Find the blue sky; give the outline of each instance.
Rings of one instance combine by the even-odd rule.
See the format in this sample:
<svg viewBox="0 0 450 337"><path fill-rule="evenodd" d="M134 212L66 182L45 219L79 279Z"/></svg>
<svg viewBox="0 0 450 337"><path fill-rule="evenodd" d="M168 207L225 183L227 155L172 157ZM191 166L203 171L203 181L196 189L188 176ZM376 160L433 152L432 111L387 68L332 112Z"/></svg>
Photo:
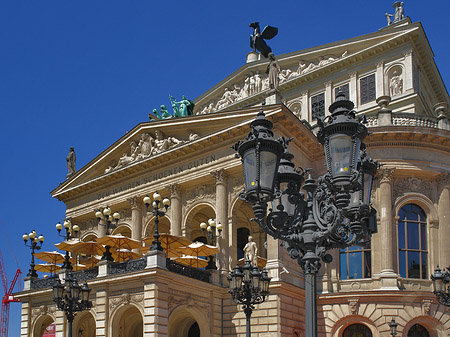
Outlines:
<svg viewBox="0 0 450 337"><path fill-rule="evenodd" d="M0 103L1 189L0 236L5 237L4 227L10 243L0 246L6 266L8 280L12 280L18 265L26 276L30 261L30 250L24 246L21 235L34 229L46 237L44 250L55 250L53 244L59 242L54 225L64 218L64 205L48 193L64 181L67 171L65 159L71 145L75 148L79 169L138 123L146 121L148 112L162 104L169 104L168 94L178 99L182 94L193 100L242 65L249 50L249 22L256 21L278 27L280 34L269 43L275 54L282 54L373 32L386 25L385 12L393 13L392 1L235 1L155 1L145 0L123 1L114 0L66 1L44 0L39 1L3 0L0 4ZM420 0L405 0L405 13L413 22L421 21L435 55L435 59L444 81L448 85L450 78L448 23L449 1L436 1L427 6ZM10 317L10 336L18 336L20 332L20 305L12 303ZM19 261L16 265L12 250Z"/></svg>

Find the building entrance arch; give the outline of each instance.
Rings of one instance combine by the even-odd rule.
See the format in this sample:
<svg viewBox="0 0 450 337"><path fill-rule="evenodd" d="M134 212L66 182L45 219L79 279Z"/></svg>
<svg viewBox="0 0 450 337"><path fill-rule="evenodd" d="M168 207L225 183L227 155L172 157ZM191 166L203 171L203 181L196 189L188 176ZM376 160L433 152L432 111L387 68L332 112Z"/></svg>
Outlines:
<svg viewBox="0 0 450 337"><path fill-rule="evenodd" d="M210 336L210 330L207 318L194 306L182 305L172 311L169 317L169 337L191 337Z"/></svg>
<svg viewBox="0 0 450 337"><path fill-rule="evenodd" d="M55 323L54 318L49 315L43 315L37 319L34 325L32 337L42 337L48 335L55 332Z"/></svg>
<svg viewBox="0 0 450 337"><path fill-rule="evenodd" d="M86 312L86 311L77 314L73 322L73 332L74 336L79 337L95 337L96 335L96 323L94 318L91 312Z"/></svg>
<svg viewBox="0 0 450 337"><path fill-rule="evenodd" d="M143 337L143 317L140 310L136 307L132 305L125 305L116 312L112 318L111 333L111 337L127 337L131 336L136 337Z"/></svg>

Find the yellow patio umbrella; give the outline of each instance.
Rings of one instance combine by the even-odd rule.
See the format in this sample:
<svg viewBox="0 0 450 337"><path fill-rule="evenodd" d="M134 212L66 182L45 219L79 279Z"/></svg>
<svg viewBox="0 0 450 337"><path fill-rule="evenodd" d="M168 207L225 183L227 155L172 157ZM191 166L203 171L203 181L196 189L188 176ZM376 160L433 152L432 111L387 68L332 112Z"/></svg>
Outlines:
<svg viewBox="0 0 450 337"><path fill-rule="evenodd" d="M192 267L199 268L203 268L207 266L208 265L208 261L197 256L183 256L181 257L177 257L173 258L173 261L178 262L178 263Z"/></svg>
<svg viewBox="0 0 450 337"><path fill-rule="evenodd" d="M52 274L60 270L61 269L61 265L59 265L51 263L48 263L44 264L36 264L35 269L35 270L46 273L50 273Z"/></svg>
<svg viewBox="0 0 450 337"><path fill-rule="evenodd" d="M113 257L115 261L126 261L126 260L139 258L143 256L141 253L134 252L128 249L120 249L116 250L112 250L111 252Z"/></svg>
<svg viewBox="0 0 450 337"><path fill-rule="evenodd" d="M219 250L217 247L205 244L201 242L194 242L187 246L178 248L179 251L186 255L195 256L208 256L213 255L219 252Z"/></svg>
<svg viewBox="0 0 450 337"><path fill-rule="evenodd" d="M136 249L141 247L141 243L137 240L132 239L119 234L120 235L109 235L102 237L96 239L97 242L102 245L112 247L110 248L119 249L130 249L128 250Z"/></svg>
<svg viewBox="0 0 450 337"><path fill-rule="evenodd" d="M169 258L180 257L183 255L177 248L164 248L164 252L166 253ZM143 254L147 253L150 249L150 246L145 246L140 248L140 253Z"/></svg>
<svg viewBox="0 0 450 337"><path fill-rule="evenodd" d="M187 246L193 242L189 240L185 237L181 236L176 236L169 234L165 233L161 233L160 236L159 240L161 244L161 246L165 249L170 249ZM144 242L150 245L151 245L154 240L153 236L151 235L144 239Z"/></svg>
<svg viewBox="0 0 450 337"><path fill-rule="evenodd" d="M61 263L62 263L66 260L65 259L64 255L56 251L53 251L49 252L39 252L34 254L35 257L40 260L54 264Z"/></svg>
<svg viewBox="0 0 450 337"><path fill-rule="evenodd" d="M86 265L87 268L91 268L96 266L100 260L102 258L97 255L84 256L80 255L78 260L80 264Z"/></svg>
<svg viewBox="0 0 450 337"><path fill-rule="evenodd" d="M63 249L58 247L58 249L67 250L71 252L76 254L93 255L101 255L105 252L105 248L100 244L98 242L92 241L80 241L76 242L67 244L67 242L63 242L60 244L64 244L68 247L64 247L67 249Z"/></svg>

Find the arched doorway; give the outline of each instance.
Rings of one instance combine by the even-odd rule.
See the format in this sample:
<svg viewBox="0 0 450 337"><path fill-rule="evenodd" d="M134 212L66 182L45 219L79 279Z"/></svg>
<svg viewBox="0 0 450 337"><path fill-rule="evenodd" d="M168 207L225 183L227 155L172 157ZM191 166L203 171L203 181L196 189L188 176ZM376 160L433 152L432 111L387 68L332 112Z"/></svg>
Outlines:
<svg viewBox="0 0 450 337"><path fill-rule="evenodd" d="M349 326L344 330L342 337L372 337L372 333L369 328L365 325L361 324L353 324Z"/></svg>
<svg viewBox="0 0 450 337"><path fill-rule="evenodd" d="M35 337L39 337L54 336L55 334L55 324L54 320L51 316L47 315L44 315L37 319L35 324L34 325L33 333L32 336Z"/></svg>
<svg viewBox="0 0 450 337"><path fill-rule="evenodd" d="M209 336L210 334L209 323L208 317L205 317L203 313L194 306L181 305L174 309L174 310L169 316L169 320L168 337L192 337Z"/></svg>
<svg viewBox="0 0 450 337"><path fill-rule="evenodd" d="M200 330L199 326L197 322L196 322L192 324L188 332L188 337L200 337Z"/></svg>
<svg viewBox="0 0 450 337"><path fill-rule="evenodd" d="M430 337L429 333L426 328L421 325L417 324L414 324L409 330L407 336L408 337Z"/></svg>
<svg viewBox="0 0 450 337"><path fill-rule="evenodd" d="M83 312L77 314L73 323L73 335L76 337L95 337L96 335L96 325L95 320L91 312Z"/></svg>
<svg viewBox="0 0 450 337"><path fill-rule="evenodd" d="M138 308L132 305L128 305L121 308L114 316L112 320L112 330L111 337L143 337L143 318L141 313Z"/></svg>

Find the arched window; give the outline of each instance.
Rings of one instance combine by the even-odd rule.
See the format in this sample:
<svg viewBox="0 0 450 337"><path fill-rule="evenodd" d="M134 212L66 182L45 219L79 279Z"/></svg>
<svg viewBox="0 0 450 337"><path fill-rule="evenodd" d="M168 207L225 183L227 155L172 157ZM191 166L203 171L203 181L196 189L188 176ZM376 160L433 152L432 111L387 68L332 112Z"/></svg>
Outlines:
<svg viewBox="0 0 450 337"><path fill-rule="evenodd" d="M372 337L372 333L368 327L362 324L353 324L349 326L344 330L343 337Z"/></svg>
<svg viewBox="0 0 450 337"><path fill-rule="evenodd" d="M340 279L344 280L349 279L354 279L371 278L371 251L370 240L368 242L360 246L354 246L343 249L340 250Z"/></svg>
<svg viewBox="0 0 450 337"><path fill-rule="evenodd" d="M398 242L399 252L398 261L400 275L404 278L428 279L427 262L428 255L427 248L427 223L426 215L422 208L414 204L407 204L401 208L398 214Z"/></svg>
<svg viewBox="0 0 450 337"><path fill-rule="evenodd" d="M407 337L430 337L430 336L427 330L422 326L418 324L415 324L409 329Z"/></svg>
<svg viewBox="0 0 450 337"><path fill-rule="evenodd" d="M188 335L188 337L200 337L200 330L199 326L197 322L196 322L194 323L193 323L189 330Z"/></svg>

